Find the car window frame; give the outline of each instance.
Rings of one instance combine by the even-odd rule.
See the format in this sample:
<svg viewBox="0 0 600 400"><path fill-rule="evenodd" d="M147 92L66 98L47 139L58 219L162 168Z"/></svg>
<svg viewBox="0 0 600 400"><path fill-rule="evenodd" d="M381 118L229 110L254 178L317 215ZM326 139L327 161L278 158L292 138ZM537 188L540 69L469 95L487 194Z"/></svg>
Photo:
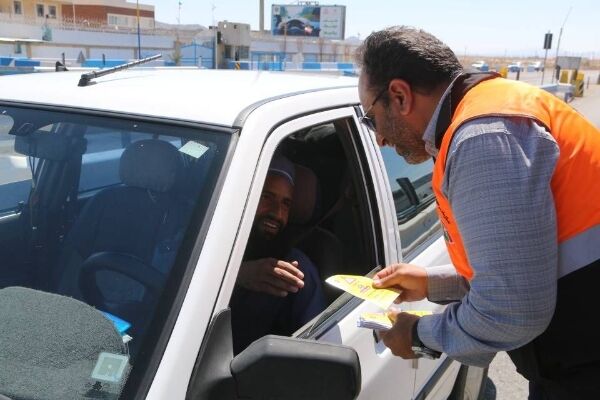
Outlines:
<svg viewBox="0 0 600 400"><path fill-rule="evenodd" d="M300 116L286 119L271 128L262 144L259 157L242 216L238 226L238 231L228 264L226 281L231 283L223 286L216 304L228 304L233 292L235 279L238 274L244 252L249 236L260 196L270 162L277 148L285 138L298 131L328 122L343 120L353 121L349 128L352 132L355 140L352 146L365 146L361 133L353 105L314 111ZM363 301L350 295L340 293L340 297L312 320L292 334L292 337L316 339L336 325L337 320L344 317ZM364 176L370 168L366 157L359 162L360 173ZM371 224L380 224L377 207L371 206L372 219ZM372 204L379 204L376 194L370 193ZM374 268L364 273L372 275L378 267L374 264ZM384 245L380 243L377 247L377 252L383 252ZM372 227L369 227L375 232L383 230ZM323 313L327 313L327 317L320 320ZM367 154L369 150L365 147L363 153ZM372 182L370 187L375 188L376 183ZM379 260L385 260L384 256L380 256Z"/></svg>

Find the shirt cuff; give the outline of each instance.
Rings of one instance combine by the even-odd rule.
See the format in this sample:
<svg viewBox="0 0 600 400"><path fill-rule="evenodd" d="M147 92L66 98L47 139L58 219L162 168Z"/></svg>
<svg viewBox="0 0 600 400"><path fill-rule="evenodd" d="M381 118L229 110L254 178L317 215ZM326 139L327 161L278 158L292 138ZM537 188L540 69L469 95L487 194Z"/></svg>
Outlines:
<svg viewBox="0 0 600 400"><path fill-rule="evenodd" d="M457 273L452 263L444 265L431 267L426 269L428 277L428 299L433 302L444 303L460 300L465 295L469 288L467 281Z"/></svg>
<svg viewBox="0 0 600 400"><path fill-rule="evenodd" d="M437 351L443 351L441 344L436 341L432 334L434 329L435 321L436 318L440 318L440 315L433 314L421 317L418 322L417 329L419 340L427 347Z"/></svg>

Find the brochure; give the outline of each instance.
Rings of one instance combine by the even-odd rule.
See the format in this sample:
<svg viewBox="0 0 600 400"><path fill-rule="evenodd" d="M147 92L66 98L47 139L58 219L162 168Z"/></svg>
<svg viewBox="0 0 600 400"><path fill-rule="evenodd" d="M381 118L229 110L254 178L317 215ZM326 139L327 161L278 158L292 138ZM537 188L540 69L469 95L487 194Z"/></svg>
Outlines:
<svg viewBox="0 0 600 400"><path fill-rule="evenodd" d="M401 292L400 290L387 288L385 289L377 289L372 286L372 279L364 276L348 275L335 275L326 279L326 282L333 286L343 290L357 297L375 304L386 311L394 302ZM394 321L392 321L386 312L368 312L360 315L357 326L370 329L383 330L390 329L393 325ZM425 310L399 310L402 312L410 313L421 317L425 315L429 315L433 312Z"/></svg>

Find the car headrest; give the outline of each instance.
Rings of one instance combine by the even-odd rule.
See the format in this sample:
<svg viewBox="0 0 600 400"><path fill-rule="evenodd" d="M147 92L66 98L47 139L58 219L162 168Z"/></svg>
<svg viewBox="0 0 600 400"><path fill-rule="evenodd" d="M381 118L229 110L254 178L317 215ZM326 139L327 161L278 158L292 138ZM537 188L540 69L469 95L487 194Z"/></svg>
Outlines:
<svg viewBox="0 0 600 400"><path fill-rule="evenodd" d="M312 170L299 164L295 164L295 177L294 196L290 213L289 219L291 223L303 225L312 221L315 217L317 210L318 181L316 176Z"/></svg>
<svg viewBox="0 0 600 400"><path fill-rule="evenodd" d="M158 192L167 192L172 189L176 182L182 167L182 161L181 156L176 147L169 143L164 141L152 139L148 139L135 142L128 146L123 153L121 157L120 168L120 177L122 182L126 185L150 190Z"/></svg>

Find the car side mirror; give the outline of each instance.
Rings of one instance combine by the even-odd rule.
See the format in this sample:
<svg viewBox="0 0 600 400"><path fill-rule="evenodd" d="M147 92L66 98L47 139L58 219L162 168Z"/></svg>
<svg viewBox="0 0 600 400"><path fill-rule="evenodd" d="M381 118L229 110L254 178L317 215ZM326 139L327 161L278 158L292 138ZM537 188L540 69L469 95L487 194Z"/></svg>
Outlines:
<svg viewBox="0 0 600 400"><path fill-rule="evenodd" d="M314 341L269 335L254 342L231 361L231 370L239 397L246 399L268 398L341 400L354 399L358 396L361 386L361 375L359 358L355 350L350 347Z"/></svg>
<svg viewBox="0 0 600 400"><path fill-rule="evenodd" d="M350 400L357 398L361 388L361 371L358 355L353 348L340 345L309 340L269 335L258 339L234 358L233 351L230 309L224 309L215 316L210 324L196 363L186 398L193 399L229 400L236 399L304 399Z"/></svg>

